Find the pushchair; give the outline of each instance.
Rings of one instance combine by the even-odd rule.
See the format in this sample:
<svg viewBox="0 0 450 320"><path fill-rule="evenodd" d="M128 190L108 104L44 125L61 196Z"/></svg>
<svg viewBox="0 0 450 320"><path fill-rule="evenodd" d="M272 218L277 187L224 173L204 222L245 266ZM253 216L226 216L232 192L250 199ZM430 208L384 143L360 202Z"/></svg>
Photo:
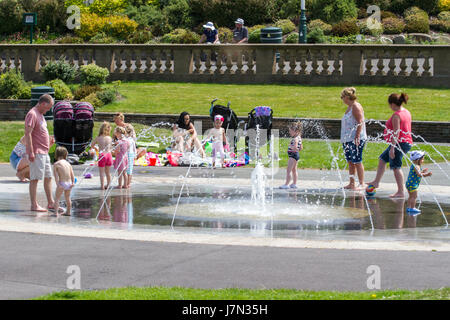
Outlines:
<svg viewBox="0 0 450 320"><path fill-rule="evenodd" d="M65 146L69 153L69 161L73 164L78 163L78 157L87 147L91 143L94 124L94 109L90 103L85 102L81 102L72 107L71 103L67 101L60 101L53 107L54 123L54 127L55 143L59 146Z"/></svg>
<svg viewBox="0 0 450 320"><path fill-rule="evenodd" d="M214 102L219 99L215 99L211 101L210 116L212 121L214 122L214 117L217 115L221 115L224 119L222 126L225 130L225 134L229 137L227 134L228 129L234 130L233 138L234 152L237 153L237 143L239 139L238 134L238 129L241 124L244 124L244 121L239 121L237 116L235 112L230 108L230 102L228 102L227 106L219 105L214 105Z"/></svg>
<svg viewBox="0 0 450 320"><path fill-rule="evenodd" d="M269 142L270 147L271 134L273 118L273 111L271 107L265 106L257 106L248 113L248 122L246 123L244 131L247 133L247 130L252 129L257 129L257 126L263 133L267 133L266 137L259 136L258 148L259 147L265 146L265 142ZM246 133L245 144L245 149L247 154L249 154L250 137ZM255 140L255 148L257 147ZM259 152L259 150L256 151Z"/></svg>

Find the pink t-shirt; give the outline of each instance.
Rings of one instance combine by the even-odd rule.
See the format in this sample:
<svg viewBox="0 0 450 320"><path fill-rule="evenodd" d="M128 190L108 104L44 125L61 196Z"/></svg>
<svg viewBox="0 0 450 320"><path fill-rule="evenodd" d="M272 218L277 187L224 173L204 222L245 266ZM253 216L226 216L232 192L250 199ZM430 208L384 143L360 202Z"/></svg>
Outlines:
<svg viewBox="0 0 450 320"><path fill-rule="evenodd" d="M32 138L32 144L33 150L35 154L48 154L50 144L46 121L42 113L40 113L36 107L33 107L27 114L25 120L25 126L32 127L33 129L31 134Z"/></svg>
<svg viewBox="0 0 450 320"><path fill-rule="evenodd" d="M398 115L400 119L400 132L398 136L398 142L402 143L406 143L413 144L412 136L411 134L411 130L412 118L410 112L406 108L402 108L402 109L394 113L394 115ZM388 143L392 142L393 134L394 134L393 129L392 116L386 123L386 127L384 131L384 135L385 139Z"/></svg>

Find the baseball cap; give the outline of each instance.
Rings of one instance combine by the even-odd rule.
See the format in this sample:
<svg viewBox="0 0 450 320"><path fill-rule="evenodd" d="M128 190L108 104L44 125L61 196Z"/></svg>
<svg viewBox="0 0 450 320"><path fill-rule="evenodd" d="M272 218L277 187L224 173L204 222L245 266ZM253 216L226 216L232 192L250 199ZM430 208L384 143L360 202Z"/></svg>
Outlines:
<svg viewBox="0 0 450 320"><path fill-rule="evenodd" d="M244 20L242 18L238 18L235 22L237 24L245 25L244 24Z"/></svg>
<svg viewBox="0 0 450 320"><path fill-rule="evenodd" d="M425 152L423 151L413 151L410 153L410 157L411 161L413 161L417 160L421 158L425 155Z"/></svg>
<svg viewBox="0 0 450 320"><path fill-rule="evenodd" d="M215 30L214 24L212 22L208 22L204 25L203 26L204 28L208 28L212 30Z"/></svg>

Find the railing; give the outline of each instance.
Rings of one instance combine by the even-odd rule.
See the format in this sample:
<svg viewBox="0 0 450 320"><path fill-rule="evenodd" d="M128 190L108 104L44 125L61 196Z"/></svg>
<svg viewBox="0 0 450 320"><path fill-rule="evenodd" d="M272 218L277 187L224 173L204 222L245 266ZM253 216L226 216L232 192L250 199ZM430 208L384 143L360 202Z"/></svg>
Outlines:
<svg viewBox="0 0 450 320"><path fill-rule="evenodd" d="M77 66L93 63L106 68L110 71L110 80L147 80L234 83L294 83L316 85L333 84L337 85L382 84L450 87L450 46L412 45L307 45L285 44L209 45L106 45L85 44L79 45L65 44L63 45L0 45L0 73L11 68L17 67L24 73L26 80L42 81L41 69L51 60L62 58Z"/></svg>

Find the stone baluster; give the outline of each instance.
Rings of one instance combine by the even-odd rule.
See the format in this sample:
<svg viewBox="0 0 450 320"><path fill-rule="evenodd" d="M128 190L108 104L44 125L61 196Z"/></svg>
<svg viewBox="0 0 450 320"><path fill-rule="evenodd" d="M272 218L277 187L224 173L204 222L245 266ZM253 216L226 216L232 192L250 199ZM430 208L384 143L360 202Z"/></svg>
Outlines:
<svg viewBox="0 0 450 320"><path fill-rule="evenodd" d="M5 53L5 62L6 70L10 70L12 65L11 52L10 50L6 50Z"/></svg>
<svg viewBox="0 0 450 320"><path fill-rule="evenodd" d="M150 49L151 50L146 50L145 55L145 60L146 68L144 71L144 73L148 75L153 73L152 66L152 58L154 54L154 51Z"/></svg>
<svg viewBox="0 0 450 320"><path fill-rule="evenodd" d="M165 52L165 58L166 56L165 63L165 69L163 73L166 74L171 74L172 72L171 68L172 62L172 57L173 55L171 50L167 49Z"/></svg>
<svg viewBox="0 0 450 320"><path fill-rule="evenodd" d="M401 60L400 65L400 71L398 75L401 76L406 76L409 74L406 71L407 67L406 60L407 56L407 52L403 50L401 50L400 53Z"/></svg>
<svg viewBox="0 0 450 320"><path fill-rule="evenodd" d="M135 64L136 70L135 68L134 73L139 74L143 73L142 66L142 53L140 49L138 49L135 51L136 57Z"/></svg>
<svg viewBox="0 0 450 320"><path fill-rule="evenodd" d="M278 69L276 73L280 75L282 75L286 73L285 69L284 68L285 64L284 63L286 58L285 51L280 49L279 49L277 50L276 50L279 55L279 58L277 64Z"/></svg>
<svg viewBox="0 0 450 320"><path fill-rule="evenodd" d="M41 50L40 49L39 55L40 69L42 69L47 64L46 59L45 51Z"/></svg>
<svg viewBox="0 0 450 320"><path fill-rule="evenodd" d="M364 75L368 76L372 76L374 74L372 71L373 64L372 61L372 56L373 52L368 50L364 52L365 58L366 58L365 69Z"/></svg>
<svg viewBox="0 0 450 320"><path fill-rule="evenodd" d="M423 77L430 77L432 76L431 71L431 67L430 60L431 52L424 52L422 55L422 56L424 59L423 68L424 70L422 74Z"/></svg>
<svg viewBox="0 0 450 320"><path fill-rule="evenodd" d="M218 75L223 73L221 69L222 67L222 61L224 53L223 50L217 50L216 63L216 71L215 69L214 74Z"/></svg>
<svg viewBox="0 0 450 320"><path fill-rule="evenodd" d="M212 70L211 69L212 65L211 60L213 53L214 55L214 50L210 49L209 49L204 53L206 54L205 65L205 71L204 73L208 74L212 74Z"/></svg>
<svg viewBox="0 0 450 320"><path fill-rule="evenodd" d="M94 50L91 49L87 51L87 58L88 64L90 64L94 63Z"/></svg>
<svg viewBox="0 0 450 320"><path fill-rule="evenodd" d="M384 59L385 55L384 50L380 49L377 52L377 56L376 54L378 61L376 66L377 68L375 75L379 76L383 76L387 74L384 71Z"/></svg>
<svg viewBox="0 0 450 320"><path fill-rule="evenodd" d="M253 74L256 72L253 70L255 66L255 50L251 49L249 49L248 54L249 54L248 59L248 64L247 62L248 69L247 73L252 74Z"/></svg>
<svg viewBox="0 0 450 320"><path fill-rule="evenodd" d="M389 53L389 62L388 67L389 69L387 73L387 76L397 76L396 67L395 59L396 57L396 52L392 50Z"/></svg>
<svg viewBox="0 0 450 320"><path fill-rule="evenodd" d="M297 52L298 51L292 48L293 49L287 49L289 57L289 67L288 74L291 75L297 74L296 69Z"/></svg>
<svg viewBox="0 0 450 320"><path fill-rule="evenodd" d="M318 59L318 51L314 49L310 49L312 50L309 50L311 57L312 63L312 67L311 74L314 75L318 75L320 74L318 68L319 68Z"/></svg>
<svg viewBox="0 0 450 320"><path fill-rule="evenodd" d="M231 51L226 51L226 69L224 70L224 74L231 74L232 72L232 65L233 67L232 60L232 55Z"/></svg>
<svg viewBox="0 0 450 320"><path fill-rule="evenodd" d="M307 51L302 49L300 49L300 66L299 75L305 75L307 74L306 70L307 66Z"/></svg>
<svg viewBox="0 0 450 320"><path fill-rule="evenodd" d="M244 72L242 71L243 65L243 56L244 52L240 50L238 51L237 52L236 69L234 73L235 74L240 75Z"/></svg>
<svg viewBox="0 0 450 320"><path fill-rule="evenodd" d="M329 68L329 57L330 53L328 49L325 49L321 51L321 54L323 58L322 61L322 70L321 75L328 76L326 75L330 75Z"/></svg>
<svg viewBox="0 0 450 320"><path fill-rule="evenodd" d="M411 70L410 76L413 77L418 77L419 75L418 68L419 70L418 57L419 52L415 51L413 54L413 58L411 66L412 72Z"/></svg>
<svg viewBox="0 0 450 320"><path fill-rule="evenodd" d="M334 61L333 62L333 70L331 74L334 75L341 75L340 68L340 51L338 50L332 50L332 56Z"/></svg>
<svg viewBox="0 0 450 320"><path fill-rule="evenodd" d="M15 68L18 70L22 71L22 62L19 52L19 50L15 50L14 53L14 60Z"/></svg>
<svg viewBox="0 0 450 320"><path fill-rule="evenodd" d="M161 73L161 68L162 64L161 59L162 51L159 49L157 49L154 51L155 55L155 69L154 73L159 74Z"/></svg>
<svg viewBox="0 0 450 320"><path fill-rule="evenodd" d="M133 50L125 49L124 52L125 68L124 73L128 73L128 74L132 73L132 61L134 53L134 51Z"/></svg>

